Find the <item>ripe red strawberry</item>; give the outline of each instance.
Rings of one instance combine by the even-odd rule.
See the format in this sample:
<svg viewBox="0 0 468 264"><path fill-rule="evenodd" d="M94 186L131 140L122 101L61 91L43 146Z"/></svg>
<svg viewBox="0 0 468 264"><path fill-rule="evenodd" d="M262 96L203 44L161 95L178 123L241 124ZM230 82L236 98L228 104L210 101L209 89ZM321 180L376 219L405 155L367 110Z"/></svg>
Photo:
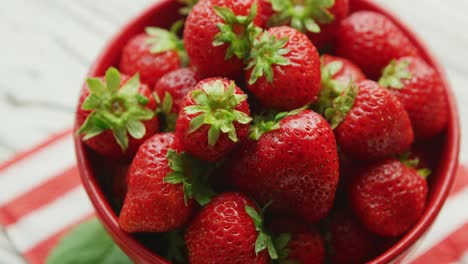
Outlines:
<svg viewBox="0 0 468 264"><path fill-rule="evenodd" d="M321 58L321 78L322 88L319 95L319 100L316 105L317 109L319 113L324 113L327 108L333 107L333 100L344 92L354 82L365 80L366 78L360 69L350 61L346 59L329 55L323 55Z"/></svg>
<svg viewBox="0 0 468 264"><path fill-rule="evenodd" d="M198 73L192 68L180 68L164 75L155 85L154 90L157 96L156 98L161 102L159 110L160 115L165 119L165 131L174 131L178 113L179 113L184 98L188 93L194 89L196 85L201 79Z"/></svg>
<svg viewBox="0 0 468 264"><path fill-rule="evenodd" d="M153 112L156 107L156 103L147 86L140 84L138 74L131 78L121 74L114 68L110 68L106 73L105 78L89 78L86 85L83 87L79 101L76 116L76 123L79 128L77 132L88 147L100 154L113 159L131 159L136 152L138 148L145 140L158 131L159 127L159 121Z"/></svg>
<svg viewBox="0 0 468 264"><path fill-rule="evenodd" d="M308 228L306 224L292 218L280 217L282 218L274 218L271 229L274 231L276 236L274 240L275 247L278 252L278 263L296 263L319 264L325 263L325 247L323 239L316 228Z"/></svg>
<svg viewBox="0 0 468 264"><path fill-rule="evenodd" d="M270 0L258 0L259 10L260 11L258 14L259 18L262 23L259 26L263 28L267 27L267 23L270 18L274 13L273 7L272 6L270 2Z"/></svg>
<svg viewBox="0 0 468 264"><path fill-rule="evenodd" d="M238 141L241 141L247 137L249 126L248 124L251 120L249 106L246 100L247 96L237 87L233 81L221 78L209 78L198 83L193 91L187 94L182 105L176 125L176 133L181 141L185 151L203 160L210 162L216 161L228 154L234 147Z"/></svg>
<svg viewBox="0 0 468 264"><path fill-rule="evenodd" d="M304 1L284 0L271 0L272 9L276 12L268 21L268 26L276 26L287 25L295 28L302 32L306 33L311 39L315 46L321 48L335 39L340 21L348 15L349 9L349 0L334 0L320 1L308 0Z"/></svg>
<svg viewBox="0 0 468 264"><path fill-rule="evenodd" d="M409 161L403 162L393 159L388 159L369 166L360 173L349 185L349 192L351 204L357 216L363 225L371 231L382 236L387 236L394 237L402 235L412 227L418 220L424 211L428 188L427 183L425 179L429 173L428 171L423 169L417 170L411 167L415 164Z"/></svg>
<svg viewBox="0 0 468 264"><path fill-rule="evenodd" d="M316 101L320 88L320 59L317 51L306 35L293 28L283 26L271 28L254 41L246 76L249 91L266 107L281 110L290 110L298 108Z"/></svg>
<svg viewBox="0 0 468 264"><path fill-rule="evenodd" d="M261 17L256 15L260 12L261 6L256 5L254 0L201 0L193 8L189 15L185 24L184 38L185 48L193 66L205 77L214 77L221 76L233 78L241 74L243 66L243 61L247 58L250 48L251 38L259 29L254 25L262 25Z"/></svg>
<svg viewBox="0 0 468 264"><path fill-rule="evenodd" d="M281 212L293 212L309 222L315 222L326 216L332 206L338 181L338 162L337 149L334 136L329 124L318 114L309 110L300 110L287 114L281 113L272 121L261 121L253 131L251 137L258 140L251 140L242 145L236 154L231 159L233 163L228 165L231 169L230 175L236 188L250 195L262 204L272 201L271 208Z"/></svg>
<svg viewBox="0 0 468 264"><path fill-rule="evenodd" d="M398 154L408 150L413 142L414 138L413 132L409 118L401 103L388 91L371 80L362 81L350 86L338 97L333 102L333 107L326 110L325 115L330 121L335 129L335 134L337 142L343 152L355 159L362 160L371 160L383 158Z"/></svg>
<svg viewBox="0 0 468 264"><path fill-rule="evenodd" d="M438 74L434 69L421 59L417 57L404 57L393 61L383 70L383 75L379 82L384 87L388 88L400 101L404 106L409 115L416 138L429 138L434 136L441 132L446 126L448 121L448 113L447 115L448 103L443 84Z"/></svg>
<svg viewBox="0 0 468 264"><path fill-rule="evenodd" d="M346 59L330 55L324 55L321 57L322 69L322 83L326 82L330 80L336 81L341 83L347 85L351 82L356 82L361 81L367 79L359 67L352 62Z"/></svg>
<svg viewBox="0 0 468 264"><path fill-rule="evenodd" d="M243 195L238 193L225 193L214 198L211 203L204 207L201 211L192 221L186 231L185 239L191 264L212 264L221 263L225 264L238 263L261 264L268 263L268 257L267 250L271 253L276 253L270 237L263 230L263 222L260 215L258 214L252 201Z"/></svg>
<svg viewBox="0 0 468 264"><path fill-rule="evenodd" d="M371 260L380 253L378 249L380 240L379 238L362 227L360 223L355 218L348 210L341 210L334 213L333 214L330 220L329 232L327 236L329 248L330 259L336 264L361 264Z"/></svg>
<svg viewBox="0 0 468 264"><path fill-rule="evenodd" d="M146 33L140 34L130 39L123 49L120 64L120 70L126 74L131 75L139 73L143 82L152 86L165 74L178 68L182 65L186 63L186 56L183 47L183 43L174 32L170 32L164 29L150 27L146 29ZM174 31L178 29L176 26Z"/></svg>
<svg viewBox="0 0 468 264"><path fill-rule="evenodd" d="M182 145L172 132L166 134L157 134L150 138L141 146L132 162L128 176L128 191L119 218L119 225L124 231L132 233L137 232L165 232L182 226L187 222L194 212L195 206L195 200L200 204L206 204L212 194L211 190L201 188L205 171L204 164L198 164L194 159L182 152Z"/></svg>
<svg viewBox="0 0 468 264"><path fill-rule="evenodd" d="M379 77L383 68L390 63L391 60L406 56L418 56L418 51L416 48L400 29L389 19L383 15L372 11L360 11L354 13L342 21L339 29L336 50L336 54L349 59L358 65L368 77L374 79Z"/></svg>

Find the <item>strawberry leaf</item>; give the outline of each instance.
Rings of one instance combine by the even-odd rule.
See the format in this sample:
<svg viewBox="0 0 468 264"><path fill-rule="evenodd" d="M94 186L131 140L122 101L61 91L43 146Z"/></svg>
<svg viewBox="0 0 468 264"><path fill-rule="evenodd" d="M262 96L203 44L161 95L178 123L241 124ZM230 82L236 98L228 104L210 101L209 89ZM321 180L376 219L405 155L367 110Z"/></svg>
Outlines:
<svg viewBox="0 0 468 264"><path fill-rule="evenodd" d="M184 6L179 9L179 13L182 15L187 16L190 12L193 7L198 3L198 0L178 0L178 2L184 5Z"/></svg>
<svg viewBox="0 0 468 264"><path fill-rule="evenodd" d="M417 172L422 178L427 179L427 177L433 172L430 169L426 168L421 168L423 169L418 169Z"/></svg>
<svg viewBox="0 0 468 264"><path fill-rule="evenodd" d="M169 149L166 156L168 161L169 167L171 168L172 172L166 175L164 179L164 183L177 184L182 184L184 192L184 200L186 205L188 204L188 200L194 199L202 206L207 205L216 194L209 184L208 177L215 166L197 159L184 152L178 153L171 149Z"/></svg>
<svg viewBox="0 0 468 264"><path fill-rule="evenodd" d="M246 213L250 216L254 224L256 230L258 234L255 244L255 253L257 254L266 249L271 259L278 259L278 255L274 244L270 235L265 232L264 227L263 217L263 213L265 209L270 204L267 204L262 211L260 215L256 209L248 205L245 205L245 209Z"/></svg>
<svg viewBox="0 0 468 264"><path fill-rule="evenodd" d="M171 26L171 30L169 31L165 29L156 27L147 27L145 30L149 37L146 41L147 44L151 46L151 53L157 54L160 53L173 50L176 51L181 59L181 66L184 67L188 65L189 63L188 57L185 50L183 40L177 35L178 31L183 27L184 20L178 20Z"/></svg>
<svg viewBox="0 0 468 264"><path fill-rule="evenodd" d="M411 153L409 152L405 152L398 157L398 160L404 164L406 166L410 168L417 169L417 172L422 178L427 179L427 177L433 172L429 169L427 168L418 168L418 167L420 163L420 159L416 157L415 158L411 158Z"/></svg>
<svg viewBox="0 0 468 264"><path fill-rule="evenodd" d="M252 6L248 15L249 16L237 16L230 8L215 6L213 8L216 14L222 19L224 23L216 24L220 32L215 36L212 44L216 47L227 44L228 46L225 58L225 60L229 60L235 55L238 59L247 60L253 39L261 32L261 29L255 26L254 22L253 22L257 14L257 3L255 2Z"/></svg>
<svg viewBox="0 0 468 264"><path fill-rule="evenodd" d="M352 108L354 104L356 98L358 94L358 88L355 84L350 83L347 89L340 95L333 100L333 106L325 110L325 115L326 119L330 122L332 130L333 129L339 126L339 125L345 118L347 114Z"/></svg>
<svg viewBox="0 0 468 264"><path fill-rule="evenodd" d="M132 262L120 249L113 241L96 218L94 218L79 225L63 237L48 257L46 263L49 264L65 264L88 263L117 264L131 264Z"/></svg>
<svg viewBox="0 0 468 264"><path fill-rule="evenodd" d="M270 0L273 9L276 13L269 18L267 25L270 27L288 25L300 31L305 32L320 33L320 24L328 24L333 22L335 18L329 9L333 7L335 3L335 0L306 0L302 1L286 0Z"/></svg>
<svg viewBox="0 0 468 264"><path fill-rule="evenodd" d="M157 93L153 91L153 96L157 102L158 106L155 111L155 114L158 115L163 126L162 130L165 132L172 132L175 130L175 126L178 116L178 114L172 111L173 104L173 100L171 95L169 92L165 92L163 100L161 101Z"/></svg>
<svg viewBox="0 0 468 264"><path fill-rule="evenodd" d="M253 124L249 130L249 138L253 140L259 140L261 136L265 133L276 130L280 128L280 122L283 118L294 115L298 114L309 107L307 104L306 106L287 112L279 112L273 111L262 115L258 115L254 117Z"/></svg>
<svg viewBox="0 0 468 264"><path fill-rule="evenodd" d="M191 115L198 114L197 116L193 117L189 125L188 133L192 133L198 130L201 126L206 124L210 126L208 133L208 143L211 147L215 145L221 133L227 134L230 140L237 143L238 139L234 125L234 121L243 124L247 124L251 122L252 118L246 114L235 109L238 105L247 99L246 95L236 94L235 83L231 82L229 86L225 87L224 83L220 80L217 80L211 83L205 83L201 90L192 91L190 95L192 97L196 104L184 108L185 113Z"/></svg>
<svg viewBox="0 0 468 264"><path fill-rule="evenodd" d="M255 39L253 43L249 58L249 62L246 68L247 70L253 68L250 79L249 80L249 84L252 85L260 78L264 76L268 82L273 83L273 66L277 65L280 66L285 66L291 64L289 60L283 55L289 54L289 50L284 48L288 42L288 38L277 39L275 36L271 35L267 32L264 32L260 37Z"/></svg>
<svg viewBox="0 0 468 264"><path fill-rule="evenodd" d="M155 114L149 109L145 107L149 100L138 92L138 88L140 87L140 83L138 74L134 76L129 80L119 89L121 80L120 74L116 69L111 67L106 73L105 79L105 83L96 78L89 78L87 82L90 92L89 96L85 100L81 107L83 110L91 112L77 132L78 135L83 135L83 140L88 140L98 135L107 130L111 130L117 143L123 152L128 148L128 134L132 137L138 139L143 138L146 133L145 127L141 121L151 120Z"/></svg>
<svg viewBox="0 0 468 264"><path fill-rule="evenodd" d="M392 60L388 66L384 68L382 77L380 78L379 83L381 86L386 88L401 89L404 87L403 80L410 79L412 75L409 69L409 61L405 60L400 61Z"/></svg>
<svg viewBox="0 0 468 264"><path fill-rule="evenodd" d="M188 263L186 251L186 247L185 242L183 235L183 230L178 229L166 233L165 238L167 242L168 247L166 256L164 257L171 262L178 263Z"/></svg>
<svg viewBox="0 0 468 264"><path fill-rule="evenodd" d="M280 263L284 263L285 259L286 261L289 255L290 251L290 250L287 246L289 242L291 239L291 234L289 233L281 233L283 234L279 234L274 240L274 245L278 252L278 259Z"/></svg>

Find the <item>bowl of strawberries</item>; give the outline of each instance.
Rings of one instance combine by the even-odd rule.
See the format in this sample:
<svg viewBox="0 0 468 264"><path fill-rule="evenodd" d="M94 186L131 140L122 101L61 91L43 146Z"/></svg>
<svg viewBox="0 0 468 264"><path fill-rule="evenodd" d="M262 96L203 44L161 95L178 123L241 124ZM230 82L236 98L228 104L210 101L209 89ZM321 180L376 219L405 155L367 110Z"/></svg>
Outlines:
<svg viewBox="0 0 468 264"><path fill-rule="evenodd" d="M83 184L106 230L129 257L137 263L353 263L402 261L428 230L438 214L449 192L458 164L459 142L459 123L455 100L441 68L422 42L401 22L387 11L368 0L325 0L321 1L265 0L211 0L187 1L163 0L156 3L124 27L103 51L92 67L82 89L76 111L75 142L78 165Z"/></svg>

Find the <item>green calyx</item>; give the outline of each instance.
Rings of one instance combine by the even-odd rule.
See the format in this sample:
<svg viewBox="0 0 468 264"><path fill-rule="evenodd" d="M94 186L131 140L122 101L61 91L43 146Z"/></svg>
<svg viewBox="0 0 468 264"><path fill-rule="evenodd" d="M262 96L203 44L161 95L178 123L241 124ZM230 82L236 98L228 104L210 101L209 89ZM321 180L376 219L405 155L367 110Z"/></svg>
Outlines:
<svg viewBox="0 0 468 264"><path fill-rule="evenodd" d="M166 240L167 244L167 253L165 257L168 260L175 263L186 263L188 262L186 252L186 246L183 234L184 234L184 230L180 229L176 229L168 232L164 234L164 239Z"/></svg>
<svg viewBox="0 0 468 264"><path fill-rule="evenodd" d="M231 81L230 85L226 88L222 80L217 80L211 83L205 83L201 89L192 91L191 96L197 105L188 106L183 109L188 115L199 114L191 120L188 133L192 133L196 131L205 124L210 126L208 133L208 143L211 147L215 145L219 137L221 132L227 134L230 140L234 142L238 141L236 130L234 126L234 122L237 122L241 124L249 124L253 119L247 114L234 109L248 98L246 94L236 94L235 83Z"/></svg>
<svg viewBox="0 0 468 264"><path fill-rule="evenodd" d="M209 203L216 194L208 183L208 179L209 175L212 170L212 166L191 156L185 152L179 153L173 150L169 149L167 155L168 162L172 172L165 176L164 181L165 183L176 184L183 184L184 198L186 206L189 199L195 199L199 205L203 206Z"/></svg>
<svg viewBox="0 0 468 264"><path fill-rule="evenodd" d="M251 44L256 37L261 33L261 29L254 24L253 22L257 14L257 3L254 3L251 8L248 16L236 16L230 8L215 6L213 7L215 12L225 23L218 23L217 26L220 32L214 37L213 46L217 47L225 44L229 45L225 56L225 60L229 60L235 55L238 59L247 60L249 55L249 52L251 48Z"/></svg>
<svg viewBox="0 0 468 264"><path fill-rule="evenodd" d="M287 246L291 239L291 234L289 233L283 233L281 234L280 234L274 238L274 244L276 249L278 253L278 259L273 263L278 264L300 264L296 262L288 259L289 255L291 251Z"/></svg>
<svg viewBox="0 0 468 264"><path fill-rule="evenodd" d="M304 0L300 1L294 0L270 0L273 10L277 13L271 17L268 22L269 27L275 26L288 25L302 32L307 32L317 33L321 32L319 24L328 24L334 21L335 18L329 9L333 7L335 3L335 0Z"/></svg>
<svg viewBox="0 0 468 264"><path fill-rule="evenodd" d="M134 138L139 139L143 138L146 133L146 129L142 121L151 120L154 116L153 111L145 107L148 103L149 99L139 93L138 90L140 86L139 75L137 74L130 79L120 88L121 78L120 74L117 69L112 67L107 70L104 82L97 78L89 78L87 81L90 93L81 106L82 110L92 111L83 124L76 133L80 135L84 134L83 140L87 140L96 136L107 130L111 130L115 139L124 153L128 146L128 134Z"/></svg>
<svg viewBox="0 0 468 264"><path fill-rule="evenodd" d="M198 3L198 0L178 0L178 2L184 5L184 6L179 9L179 13L182 15L187 16L195 5Z"/></svg>
<svg viewBox="0 0 468 264"><path fill-rule="evenodd" d="M382 86L386 88L401 89L404 87L403 80L410 79L412 75L409 69L409 61L404 60L400 61L392 60L390 64L383 69L383 74L378 83Z"/></svg>
<svg viewBox="0 0 468 264"><path fill-rule="evenodd" d="M306 106L293 110L286 112L279 112L275 111L266 113L261 115L254 116L253 124L249 130L249 138L253 140L259 140L263 134L272 131L276 130L280 128L280 121L285 118L289 116L297 115L298 114L309 107L307 104Z"/></svg>
<svg viewBox="0 0 468 264"><path fill-rule="evenodd" d="M352 108L355 100L358 94L358 87L350 82L347 88L337 97L332 101L332 107L326 109L324 113L325 118L329 121L332 129L334 129L339 126L339 125L345 118L347 114Z"/></svg>
<svg viewBox="0 0 468 264"><path fill-rule="evenodd" d="M426 168L418 168L420 162L419 158L411 158L411 153L409 152L405 152L398 157L398 160L404 164L406 166L410 168L416 169L418 174L423 178L426 179L432 173L430 169Z"/></svg>
<svg viewBox="0 0 468 264"><path fill-rule="evenodd" d="M264 225L263 216L266 209L270 203L262 209L259 214L256 209L250 206L245 205L245 210L252 219L256 230L258 232L258 236L255 243L255 253L257 254L264 250L267 250L269 255L272 260L277 260L279 256L272 238L265 230Z"/></svg>
<svg viewBox="0 0 468 264"><path fill-rule="evenodd" d="M319 95L319 99L317 104L317 111L320 113L325 113L326 109L333 107L333 100L341 94L346 89L347 85L342 82L337 81L333 79L333 76L340 71L343 67L343 63L339 61L334 61L324 66L322 59L321 76L321 80L322 88Z"/></svg>
<svg viewBox="0 0 468 264"><path fill-rule="evenodd" d="M156 27L147 27L145 30L149 37L146 41L147 44L151 46L151 53L155 54L164 52L172 50L176 51L181 59L181 66L184 67L189 64L189 59L187 54L185 50L183 41L177 34L184 25L184 20L177 20L171 27L169 31L165 29Z"/></svg>
<svg viewBox="0 0 468 264"><path fill-rule="evenodd" d="M315 106L316 111L324 115L331 125L332 129L334 129L343 121L347 114L351 109L358 94L358 87L352 83L352 80L347 84L333 79L333 76L341 70L343 66L343 62L335 61L326 65L322 65L321 73L322 77L322 89L319 95L319 99Z"/></svg>
<svg viewBox="0 0 468 264"><path fill-rule="evenodd" d="M163 131L166 132L172 132L175 130L175 126L177 118L178 118L178 114L172 111L173 104L173 100L171 94L167 92L166 91L163 100L161 100L157 93L153 91L153 96L158 105L158 106L155 111L155 114L159 116L164 125L163 126Z"/></svg>
<svg viewBox="0 0 468 264"><path fill-rule="evenodd" d="M254 39L251 51L250 50L249 62L246 69L250 69L253 68L249 82L250 85L254 84L260 77L265 76L266 80L271 83L273 82L273 65L285 66L292 63L283 55L289 54L289 50L285 48L289 38L278 39L274 36L269 34L268 32L264 32L259 38Z"/></svg>

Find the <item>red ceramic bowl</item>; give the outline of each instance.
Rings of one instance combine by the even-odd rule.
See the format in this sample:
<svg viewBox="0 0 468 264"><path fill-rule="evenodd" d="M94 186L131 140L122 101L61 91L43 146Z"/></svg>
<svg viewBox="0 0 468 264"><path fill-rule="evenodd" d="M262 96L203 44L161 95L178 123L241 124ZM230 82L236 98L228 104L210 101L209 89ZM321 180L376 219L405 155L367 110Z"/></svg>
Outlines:
<svg viewBox="0 0 468 264"><path fill-rule="evenodd" d="M444 82L449 101L449 122L445 134L440 137L440 146L437 150L437 168L431 176L430 183L430 191L426 210L416 225L392 247L370 263L384 263L401 261L430 228L446 199L455 176L458 165L459 143L460 134L459 121L456 105L451 89L440 66L428 50L422 41L397 18L381 7L368 0L350 0L352 11L363 10L372 10L385 15L403 30L420 51L425 60L439 72ZM149 263L164 264L168 262L154 253L147 247L141 243L133 236L121 231L118 225L117 217L103 191L97 177L97 169L93 167L95 156L87 150L79 138L75 136L75 143L78 165L83 184L96 210L98 216L111 236L130 258L139 263ZM110 66L117 66L122 48L129 38L143 31L146 26L154 26L167 27L177 19L179 5L173 0L163 0L156 3L126 25L106 47L91 68L88 76L102 76Z"/></svg>

